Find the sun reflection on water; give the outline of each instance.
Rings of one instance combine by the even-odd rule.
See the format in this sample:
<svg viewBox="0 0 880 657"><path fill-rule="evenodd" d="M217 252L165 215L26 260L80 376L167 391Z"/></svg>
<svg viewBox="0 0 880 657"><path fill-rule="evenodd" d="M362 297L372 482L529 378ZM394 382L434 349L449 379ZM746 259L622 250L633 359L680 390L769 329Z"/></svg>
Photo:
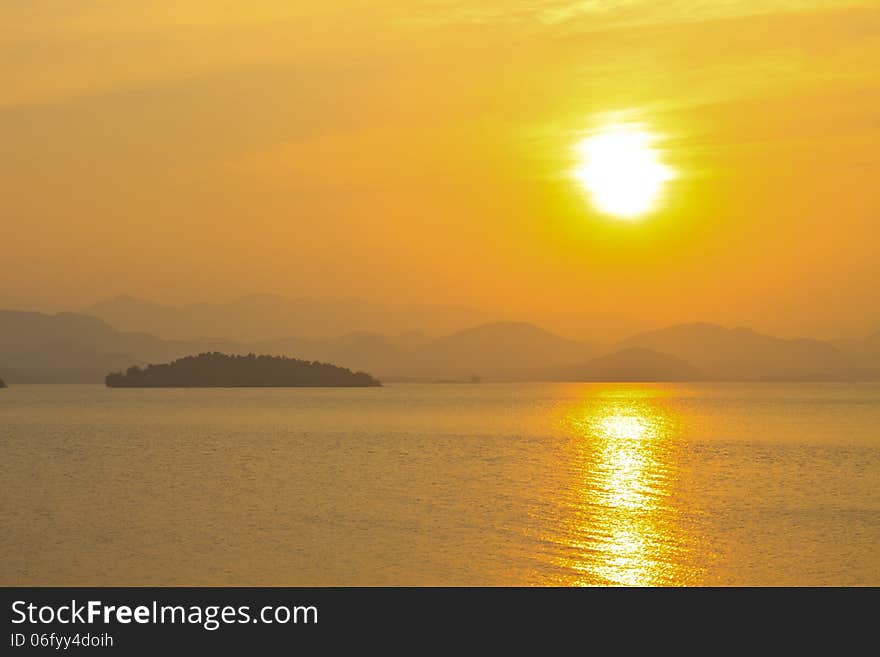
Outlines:
<svg viewBox="0 0 880 657"><path fill-rule="evenodd" d="M567 410L565 418L577 466L571 494L573 511L565 529L571 547L561 565L576 574L572 583L584 585L604 584L645 586L675 583L674 559L669 558L676 548L675 527L666 502L674 479L669 445L674 436L674 423L658 395L639 389L615 387Z"/></svg>

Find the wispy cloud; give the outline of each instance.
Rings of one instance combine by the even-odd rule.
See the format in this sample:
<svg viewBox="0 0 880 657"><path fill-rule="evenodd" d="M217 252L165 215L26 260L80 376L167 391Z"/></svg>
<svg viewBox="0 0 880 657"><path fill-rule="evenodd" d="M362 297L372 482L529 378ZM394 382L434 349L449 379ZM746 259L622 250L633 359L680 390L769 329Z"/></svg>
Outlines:
<svg viewBox="0 0 880 657"><path fill-rule="evenodd" d="M874 0L755 0L751 1L691 0L548 0L539 1L519 0L490 0L478 3L455 0L433 0L427 4L433 9L429 12L413 12L412 19L423 22L518 23L528 23L536 27L582 21L582 27L606 28L616 26L697 21L776 13L807 12L875 5Z"/></svg>

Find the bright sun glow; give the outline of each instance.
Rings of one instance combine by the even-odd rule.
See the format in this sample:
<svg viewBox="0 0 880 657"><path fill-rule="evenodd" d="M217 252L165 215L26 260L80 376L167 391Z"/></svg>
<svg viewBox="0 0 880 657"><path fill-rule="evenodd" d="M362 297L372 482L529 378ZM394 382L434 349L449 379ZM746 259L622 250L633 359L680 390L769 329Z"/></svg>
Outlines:
<svg viewBox="0 0 880 657"><path fill-rule="evenodd" d="M661 162L659 153L652 145L656 137L637 126L630 124L609 125L595 134L582 140L577 146L581 161L574 172L575 177L589 193L596 208L605 213L623 218L634 219L654 209L666 182L674 178L673 170Z"/></svg>

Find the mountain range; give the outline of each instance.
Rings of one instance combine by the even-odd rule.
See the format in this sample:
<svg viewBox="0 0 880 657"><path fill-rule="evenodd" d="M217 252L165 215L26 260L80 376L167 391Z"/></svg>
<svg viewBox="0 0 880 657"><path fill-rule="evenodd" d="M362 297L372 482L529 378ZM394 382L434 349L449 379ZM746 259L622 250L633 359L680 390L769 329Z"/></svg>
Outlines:
<svg viewBox="0 0 880 657"><path fill-rule="evenodd" d="M408 329L394 334L361 329L332 338L310 336L272 337L291 326L309 326L316 332L318 324L309 319L295 319L290 306L283 305L282 318L274 322L263 297L256 315L273 328L260 327L254 317L238 317L228 337L193 337L226 332L229 325L217 306L189 305L185 311L157 305L159 320L148 313L149 303L121 297L96 306L105 315L117 315L116 323L90 314L62 313L54 315L0 309L0 374L8 383L55 383L100 382L108 372L174 360L189 355L212 351L234 354L258 353L321 361L372 374L383 380L470 380L472 376L490 380L621 381L685 381L880 380L880 331L862 340L823 341L809 338L787 339L765 335L746 328L729 328L707 323L682 324L637 334L607 346L567 339L535 325L522 322L490 322L432 337L413 328L432 325L419 315L399 324ZM248 302L227 306L225 313L241 314ZM162 326L163 336L153 334L152 330Z"/></svg>
<svg viewBox="0 0 880 657"><path fill-rule="evenodd" d="M859 361L858 352L861 345L855 345L852 354L828 342L808 338L784 339L761 334L747 328L728 328L706 323L692 323L641 333L624 340L621 345L625 347L638 347L676 356L714 379L731 380L808 380L865 378L870 376L870 366Z"/></svg>
<svg viewBox="0 0 880 657"><path fill-rule="evenodd" d="M0 310L0 371L8 382L29 383L43 382L60 383L99 382L110 371L124 369L131 365L163 362L194 353L209 351L223 351L240 352L246 349L240 343L224 340L166 340L144 333L119 331L102 320L91 316L74 313L61 313L52 315L36 312Z"/></svg>
<svg viewBox="0 0 880 657"><path fill-rule="evenodd" d="M175 306L121 295L83 309L82 313L102 319L121 331L145 332L165 339L191 339L205 337L220 337L244 341L253 341L295 337L313 338L345 334L354 330L396 334L419 329L426 326L439 333L450 332L483 323L490 319L487 314L466 308L428 305L406 305L394 306L359 300L337 300L289 299L274 295L248 295L226 303L197 303Z"/></svg>

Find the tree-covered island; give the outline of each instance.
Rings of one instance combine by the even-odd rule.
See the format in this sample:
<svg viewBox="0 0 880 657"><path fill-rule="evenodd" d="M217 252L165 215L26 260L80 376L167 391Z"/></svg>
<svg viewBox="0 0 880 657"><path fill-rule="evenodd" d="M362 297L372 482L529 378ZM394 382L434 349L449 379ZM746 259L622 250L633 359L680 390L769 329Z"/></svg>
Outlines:
<svg viewBox="0 0 880 657"><path fill-rule="evenodd" d="M330 364L269 355L229 355L217 352L212 352L181 358L168 364L148 365L145 369L134 365L125 372L117 372L106 375L105 382L108 387L368 387L381 386L381 382L365 372L353 372L348 369Z"/></svg>

